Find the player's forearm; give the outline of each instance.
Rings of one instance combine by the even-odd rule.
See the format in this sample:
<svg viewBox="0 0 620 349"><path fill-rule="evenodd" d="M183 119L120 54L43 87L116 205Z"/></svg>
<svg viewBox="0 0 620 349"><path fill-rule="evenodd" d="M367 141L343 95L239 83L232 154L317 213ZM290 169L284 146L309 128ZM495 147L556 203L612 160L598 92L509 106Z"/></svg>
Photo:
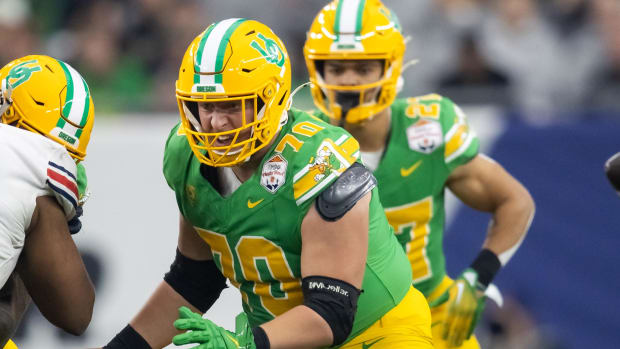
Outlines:
<svg viewBox="0 0 620 349"><path fill-rule="evenodd" d="M535 212L535 205L533 200L529 193L525 188L522 187L498 205L493 213L493 218L485 241L483 247L489 249L497 255L503 266L510 259L525 237Z"/></svg>
<svg viewBox="0 0 620 349"><path fill-rule="evenodd" d="M261 326L265 331L269 339L271 349L296 348L316 348L330 346L333 342L333 337L331 328L323 318L317 313L304 305L299 305Z"/></svg>
<svg viewBox="0 0 620 349"><path fill-rule="evenodd" d="M92 315L95 296L95 291L75 243L68 231L65 213L55 200L49 196L41 196L36 199L36 209L38 213L35 223L31 225L30 229L17 265L16 270L32 299L46 319L56 326L74 335L81 335L89 325Z"/></svg>
<svg viewBox="0 0 620 349"><path fill-rule="evenodd" d="M54 325L73 335L78 336L85 332L92 318L95 296L94 287L86 273L81 277L71 278L67 280L67 284L73 287L67 288L64 294L62 289L42 286L42 290L47 290L48 296L41 295L45 292L40 289L31 291L34 302L47 320ZM45 285L29 282L29 290L36 288L30 285Z"/></svg>
<svg viewBox="0 0 620 349"><path fill-rule="evenodd" d="M137 315L131 320L130 324L149 344L152 348L161 348L171 343L172 337L180 332L174 328L173 323L178 318L178 309L182 306L186 306L198 313L198 310L188 302L173 289L166 282L162 282Z"/></svg>

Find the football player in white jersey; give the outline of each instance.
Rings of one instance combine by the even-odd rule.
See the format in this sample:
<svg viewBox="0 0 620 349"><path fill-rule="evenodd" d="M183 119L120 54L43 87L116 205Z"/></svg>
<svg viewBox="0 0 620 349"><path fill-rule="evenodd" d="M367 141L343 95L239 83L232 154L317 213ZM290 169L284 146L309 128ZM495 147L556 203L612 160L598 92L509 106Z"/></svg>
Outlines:
<svg viewBox="0 0 620 349"><path fill-rule="evenodd" d="M25 56L0 68L0 175L0 347L15 348L10 338L17 326L31 298L49 322L74 335L82 334L90 322L94 300L94 289L71 235L79 230L80 224L78 218L84 198L82 184L78 177L85 178L83 173L78 174L78 162L84 159L94 120L94 108L87 84L78 72L64 62L45 56Z"/></svg>

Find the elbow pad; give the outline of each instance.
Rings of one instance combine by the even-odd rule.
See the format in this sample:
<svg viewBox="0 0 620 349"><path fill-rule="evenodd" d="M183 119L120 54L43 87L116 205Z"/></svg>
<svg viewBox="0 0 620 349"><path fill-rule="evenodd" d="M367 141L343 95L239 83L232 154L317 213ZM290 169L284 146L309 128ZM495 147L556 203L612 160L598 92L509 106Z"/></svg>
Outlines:
<svg viewBox="0 0 620 349"><path fill-rule="evenodd" d="M357 307L358 298L362 291L357 289L352 285L344 281L324 276L310 276L302 279L302 290L304 297L304 305L310 308L320 315L329 325L333 334L333 345L338 345L343 343L348 337L352 330Z"/></svg>
<svg viewBox="0 0 620 349"><path fill-rule="evenodd" d="M165 274L164 279L171 287L191 304L197 308L203 313L207 311L219 297L223 289L227 287L225 278L215 264L214 260L199 261L191 259L185 256L177 249L175 259L170 268L170 271Z"/></svg>

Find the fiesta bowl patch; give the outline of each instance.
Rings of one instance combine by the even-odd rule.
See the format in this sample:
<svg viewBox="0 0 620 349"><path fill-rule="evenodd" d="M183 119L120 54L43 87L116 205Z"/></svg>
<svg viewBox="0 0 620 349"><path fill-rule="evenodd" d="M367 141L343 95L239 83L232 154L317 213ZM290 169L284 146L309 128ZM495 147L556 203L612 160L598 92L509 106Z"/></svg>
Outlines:
<svg viewBox="0 0 620 349"><path fill-rule="evenodd" d="M426 120L423 119L408 127L406 131L409 147L415 151L427 154L431 153L443 143L443 136L441 126L438 121Z"/></svg>
<svg viewBox="0 0 620 349"><path fill-rule="evenodd" d="M260 182L262 186L270 192L275 193L285 182L286 178L287 162L285 158L279 154L276 154L264 163L262 170Z"/></svg>

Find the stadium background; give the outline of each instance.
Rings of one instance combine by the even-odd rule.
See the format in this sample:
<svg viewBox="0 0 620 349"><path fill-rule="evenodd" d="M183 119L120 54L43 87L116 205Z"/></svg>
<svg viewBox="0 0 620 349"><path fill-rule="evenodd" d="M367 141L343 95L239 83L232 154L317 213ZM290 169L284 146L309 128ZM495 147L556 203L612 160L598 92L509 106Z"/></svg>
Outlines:
<svg viewBox="0 0 620 349"><path fill-rule="evenodd" d="M500 162L529 188L537 204L537 214L525 243L496 280L507 301L502 310L490 304L477 332L484 348L617 348L620 325L620 302L615 294L620 287L619 254L620 199L607 183L602 170L605 159L620 149L620 3L616 0L384 0L399 16L404 32L410 36L406 58L420 61L406 72L402 97L437 92L452 98L465 109L483 144L482 150ZM163 146L169 130L178 120L173 87L180 60L189 41L211 22L230 17L255 18L269 25L285 41L293 64L294 86L306 81L301 46L313 15L327 2L314 0L208 1L135 0L125 1L61 0L0 0L0 64L30 53L47 54L69 62L83 74L90 85L96 108L96 123L86 163L92 195L85 209L84 229L76 238L96 284L97 296L92 324L82 338L62 335L32 309L15 339L21 348L82 348L103 345L138 311L170 265L176 244L177 210L174 195L166 185L161 172ZM454 276L472 260L482 242L489 216L464 207L450 199L445 246L449 271ZM235 315L241 310L237 291L229 288L207 316L230 330ZM294 104L305 109L312 106L307 88L297 95Z"/></svg>

